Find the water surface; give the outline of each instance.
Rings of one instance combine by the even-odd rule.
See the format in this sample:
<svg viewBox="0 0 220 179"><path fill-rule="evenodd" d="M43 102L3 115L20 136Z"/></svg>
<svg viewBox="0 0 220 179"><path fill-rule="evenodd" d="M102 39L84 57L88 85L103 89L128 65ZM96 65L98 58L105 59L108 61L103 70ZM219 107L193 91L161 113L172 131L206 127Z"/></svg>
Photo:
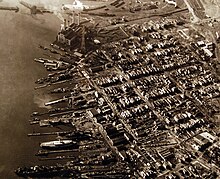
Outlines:
<svg viewBox="0 0 220 179"><path fill-rule="evenodd" d="M31 112L37 109L37 105L34 100L36 99L34 88L34 81L38 78L42 77L47 73L43 67L33 61L34 58L42 56L43 52L38 48L38 44L50 44L55 39L57 31L59 30L59 21L54 15L41 15L33 18L29 15L23 13L22 11L18 13L10 12L0 11L0 85L0 178L5 179L9 179L18 178L14 174L14 170L19 166L34 165L38 162L36 157L34 155L37 151L39 143L35 139L26 137L28 133L33 132L34 128L28 124Z"/></svg>

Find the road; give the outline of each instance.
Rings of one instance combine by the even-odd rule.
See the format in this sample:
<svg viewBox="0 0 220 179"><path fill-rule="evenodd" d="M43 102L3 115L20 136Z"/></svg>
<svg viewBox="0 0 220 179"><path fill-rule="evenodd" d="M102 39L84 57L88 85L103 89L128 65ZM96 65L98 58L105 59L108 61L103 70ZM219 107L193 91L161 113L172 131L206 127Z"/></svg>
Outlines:
<svg viewBox="0 0 220 179"><path fill-rule="evenodd" d="M199 22L200 19L197 17L194 11L194 9L193 9L188 1L189 0L184 0L185 4L186 4L189 11L191 13L193 17L193 21L192 22L194 23Z"/></svg>

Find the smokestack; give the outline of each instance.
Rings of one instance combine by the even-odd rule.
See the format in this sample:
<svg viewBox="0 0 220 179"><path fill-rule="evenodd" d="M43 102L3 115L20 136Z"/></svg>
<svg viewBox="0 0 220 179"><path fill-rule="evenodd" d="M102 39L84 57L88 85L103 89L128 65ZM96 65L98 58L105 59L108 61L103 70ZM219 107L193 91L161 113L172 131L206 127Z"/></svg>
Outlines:
<svg viewBox="0 0 220 179"><path fill-rule="evenodd" d="M72 19L72 23L75 23L75 13L73 13Z"/></svg>
<svg viewBox="0 0 220 179"><path fill-rule="evenodd" d="M64 24L61 24L60 29L62 31L66 30L64 28ZM59 41L59 40L58 39L58 41Z"/></svg>
<svg viewBox="0 0 220 179"><path fill-rule="evenodd" d="M64 30L65 30L67 26L66 21L66 19L64 19Z"/></svg>
<svg viewBox="0 0 220 179"><path fill-rule="evenodd" d="M80 12L78 15L78 20L77 24L80 25Z"/></svg>
<svg viewBox="0 0 220 179"><path fill-rule="evenodd" d="M220 33L216 32L217 39L219 39L219 34Z"/></svg>
<svg viewBox="0 0 220 179"><path fill-rule="evenodd" d="M57 36L57 40L59 43L60 39L60 31ZM62 26L61 29L62 31Z"/></svg>

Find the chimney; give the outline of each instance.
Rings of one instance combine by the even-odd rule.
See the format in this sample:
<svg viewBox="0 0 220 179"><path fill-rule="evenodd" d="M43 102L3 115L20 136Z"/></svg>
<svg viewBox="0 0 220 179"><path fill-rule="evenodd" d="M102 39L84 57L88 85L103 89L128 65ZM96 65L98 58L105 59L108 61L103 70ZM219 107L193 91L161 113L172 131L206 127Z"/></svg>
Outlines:
<svg viewBox="0 0 220 179"><path fill-rule="evenodd" d="M61 28L60 29L61 31L65 31L64 26L64 24L61 24Z"/></svg>
<svg viewBox="0 0 220 179"><path fill-rule="evenodd" d="M66 19L64 19L64 30L65 30L67 26Z"/></svg>
<svg viewBox="0 0 220 179"><path fill-rule="evenodd" d="M217 39L219 39L219 33L217 31L216 34Z"/></svg>
<svg viewBox="0 0 220 179"><path fill-rule="evenodd" d="M70 21L68 20L67 26L69 27L70 25Z"/></svg>
<svg viewBox="0 0 220 179"><path fill-rule="evenodd" d="M78 20L77 24L80 25L80 12L78 15Z"/></svg>
<svg viewBox="0 0 220 179"><path fill-rule="evenodd" d="M73 13L72 19L72 23L75 23L75 13Z"/></svg>

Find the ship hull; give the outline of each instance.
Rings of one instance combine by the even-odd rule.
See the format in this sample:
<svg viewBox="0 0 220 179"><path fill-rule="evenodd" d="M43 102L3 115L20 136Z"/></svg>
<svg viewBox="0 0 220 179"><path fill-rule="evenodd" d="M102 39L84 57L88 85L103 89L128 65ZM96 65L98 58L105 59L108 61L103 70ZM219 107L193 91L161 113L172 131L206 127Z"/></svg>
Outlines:
<svg viewBox="0 0 220 179"><path fill-rule="evenodd" d="M76 144L77 143L71 140L58 140L60 141L56 141L44 142L40 144L40 147L48 149L49 149L63 148L61 149L66 148L74 147Z"/></svg>

